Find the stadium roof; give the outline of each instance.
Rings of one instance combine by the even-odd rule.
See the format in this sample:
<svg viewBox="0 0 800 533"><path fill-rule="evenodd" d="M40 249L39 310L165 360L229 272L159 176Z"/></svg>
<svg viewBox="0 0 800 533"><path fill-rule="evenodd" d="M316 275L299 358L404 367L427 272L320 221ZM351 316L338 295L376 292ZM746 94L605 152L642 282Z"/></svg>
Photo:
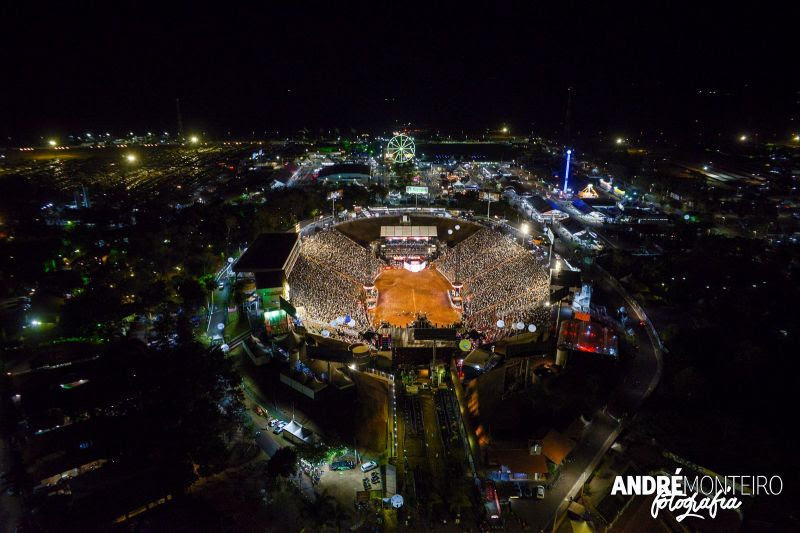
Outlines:
<svg viewBox="0 0 800 533"><path fill-rule="evenodd" d="M436 226L381 226L381 237L431 237L436 238L438 235Z"/></svg>
<svg viewBox="0 0 800 533"><path fill-rule="evenodd" d="M258 236L233 266L232 271L237 272L263 272L283 269L292 251L299 241L299 235L295 233L265 233Z"/></svg>
<svg viewBox="0 0 800 533"><path fill-rule="evenodd" d="M283 286L283 273L281 269L277 270L262 272L255 272L256 288L270 288Z"/></svg>
<svg viewBox="0 0 800 533"><path fill-rule="evenodd" d="M344 164L337 164L325 167L320 170L318 174L318 179L323 179L327 177L344 174L358 174L366 176L371 176L369 164L346 163Z"/></svg>

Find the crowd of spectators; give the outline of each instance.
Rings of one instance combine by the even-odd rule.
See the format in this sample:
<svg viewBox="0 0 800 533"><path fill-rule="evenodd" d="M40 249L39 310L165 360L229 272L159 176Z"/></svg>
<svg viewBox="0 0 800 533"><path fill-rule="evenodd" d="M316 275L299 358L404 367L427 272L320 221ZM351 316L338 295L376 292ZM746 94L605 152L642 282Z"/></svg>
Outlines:
<svg viewBox="0 0 800 533"><path fill-rule="evenodd" d="M548 298L548 278L545 264L532 253L507 236L487 228L483 228L454 247L445 251L437 262L438 268L453 282L458 281L464 285L462 292L464 299L464 322L467 326L484 332L497 329L497 320L502 319L510 330L515 323L534 324L538 327L546 325L550 315L550 308L546 306Z"/></svg>
<svg viewBox="0 0 800 533"><path fill-rule="evenodd" d="M483 228L454 247L444 250L437 261L438 268L449 279L453 282L468 283L470 280L501 263L527 253L521 246L516 245L511 238L487 228Z"/></svg>
<svg viewBox="0 0 800 533"><path fill-rule="evenodd" d="M349 277L343 275L327 263L321 263L305 254L305 249L301 249L301 253L296 262L289 277L292 304L303 309L303 318L309 318L320 323L329 324L341 317L350 317L353 322L350 327L356 330L366 329L369 323L362 299L363 287Z"/></svg>
<svg viewBox="0 0 800 533"><path fill-rule="evenodd" d="M334 229L328 229L304 238L301 247L301 254L344 275L363 285L371 285L384 266L384 262L374 256L370 251Z"/></svg>

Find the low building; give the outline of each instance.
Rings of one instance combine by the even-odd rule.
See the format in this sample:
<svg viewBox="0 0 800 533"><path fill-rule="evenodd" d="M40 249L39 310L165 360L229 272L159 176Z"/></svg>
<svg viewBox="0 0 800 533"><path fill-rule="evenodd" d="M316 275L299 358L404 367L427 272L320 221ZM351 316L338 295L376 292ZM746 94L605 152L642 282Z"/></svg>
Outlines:
<svg viewBox="0 0 800 533"><path fill-rule="evenodd" d="M232 270L237 273L249 273L254 275L260 308L264 315L265 324L268 332L278 334L288 331L288 314L293 314L294 310L288 303L290 296L288 278L300 252L300 239L298 233L266 233L259 235L256 239L233 265Z"/></svg>
<svg viewBox="0 0 800 533"><path fill-rule="evenodd" d="M496 481L537 480L544 480L548 473L547 458L543 455L535 452L534 448L527 449L523 448L507 449L490 449L487 454L488 477Z"/></svg>
<svg viewBox="0 0 800 533"><path fill-rule="evenodd" d="M354 184L352 183L365 184L371 180L371 170L369 165L354 163L344 163L324 167L318 172L317 180L337 184Z"/></svg>
<svg viewBox="0 0 800 533"><path fill-rule="evenodd" d="M551 429L542 440L542 447L541 452L543 456L556 465L561 465L572 450L576 444L573 441L554 429Z"/></svg>
<svg viewBox="0 0 800 533"><path fill-rule="evenodd" d="M523 200L522 204L525 209L532 218L541 223L549 222L550 223L567 218L568 214L563 211L557 203L549 199L545 199L538 195L534 195Z"/></svg>

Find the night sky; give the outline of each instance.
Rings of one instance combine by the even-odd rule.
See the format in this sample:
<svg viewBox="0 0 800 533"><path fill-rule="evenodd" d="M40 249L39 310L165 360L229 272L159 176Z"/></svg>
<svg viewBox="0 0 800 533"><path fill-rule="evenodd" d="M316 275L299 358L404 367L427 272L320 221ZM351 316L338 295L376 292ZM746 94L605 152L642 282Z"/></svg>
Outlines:
<svg viewBox="0 0 800 533"><path fill-rule="evenodd" d="M213 10L198 3L177 7L114 4L106 9L40 7L26 11L8 5L2 10L0 108L0 131L10 145L17 139L87 131L176 130L175 99L180 97L186 129L198 129L217 136L250 134L251 130L290 133L302 128L383 131L405 122L444 131L480 131L508 123L515 132L557 133L563 129L567 87L573 86L573 129L589 135L599 130L649 137L657 131L680 133L692 129L747 131L779 136L800 129L800 81L797 28L800 11L780 4L743 10L732 1L715 8L653 2L601 8L507 5L487 11L465 6L432 10L429 4L392 3L384 7L374 3L352 8L336 2L301 10L264 6L234 9L223 3Z"/></svg>

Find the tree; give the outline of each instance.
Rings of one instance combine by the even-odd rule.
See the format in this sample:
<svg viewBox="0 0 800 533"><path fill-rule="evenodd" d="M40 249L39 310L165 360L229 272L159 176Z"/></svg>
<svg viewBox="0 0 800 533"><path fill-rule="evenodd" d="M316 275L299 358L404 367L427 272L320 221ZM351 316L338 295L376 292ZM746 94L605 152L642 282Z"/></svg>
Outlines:
<svg viewBox="0 0 800 533"><path fill-rule="evenodd" d="M198 281L193 278L185 277L178 282L177 291L184 305L189 308L199 307L204 301L205 295L205 291L202 285Z"/></svg>
<svg viewBox="0 0 800 533"><path fill-rule="evenodd" d="M275 453L270 459L268 465L268 473L272 476L286 478L294 474L297 469L297 452L292 448L285 447L278 450Z"/></svg>
<svg viewBox="0 0 800 533"><path fill-rule="evenodd" d="M345 522L350 519L351 513L341 505L337 500L333 499L331 504L328 508L327 518L328 517L327 522L335 526L338 532L342 532L342 527Z"/></svg>

